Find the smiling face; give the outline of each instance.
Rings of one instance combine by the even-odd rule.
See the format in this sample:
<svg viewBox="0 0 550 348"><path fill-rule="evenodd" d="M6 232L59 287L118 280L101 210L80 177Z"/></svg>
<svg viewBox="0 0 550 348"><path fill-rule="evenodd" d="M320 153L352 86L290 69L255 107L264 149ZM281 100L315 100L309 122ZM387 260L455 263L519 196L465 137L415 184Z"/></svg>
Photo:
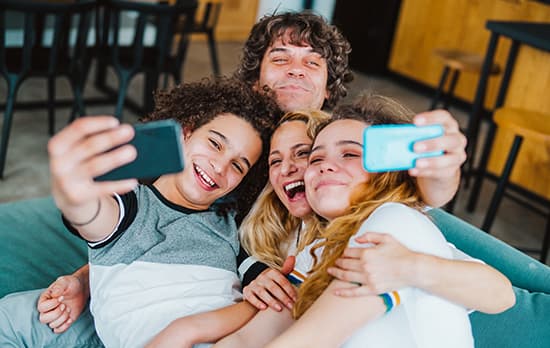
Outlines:
<svg viewBox="0 0 550 348"><path fill-rule="evenodd" d="M288 210L290 214L296 217L303 218L311 213L311 209L306 199L303 177L308 164L308 157L311 147L312 140L308 137L306 123L302 121L295 120L285 122L277 128L272 137L268 162L269 164L269 180L275 192L279 199Z"/></svg>
<svg viewBox="0 0 550 348"><path fill-rule="evenodd" d="M258 132L246 121L241 118L231 114L222 114L192 132L184 132L184 147L185 167L184 171L173 176L177 187L177 193L170 189L166 198L174 202L189 208L200 210L208 208L216 199L224 196L236 188L251 168L260 157L262 142Z"/></svg>
<svg viewBox="0 0 550 348"><path fill-rule="evenodd" d="M358 185L367 181L369 176L362 166L362 155L363 151L362 136L366 124L356 120L345 119L333 122L324 128L316 137L309 159L309 165L304 177L306 188L306 195L312 210L326 219L331 220L344 214L349 206L352 192Z"/></svg>
<svg viewBox="0 0 550 348"><path fill-rule="evenodd" d="M309 45L297 46L290 44L287 33L273 42L266 51L261 62L258 87L267 86L275 92L277 102L284 111L292 111L314 109L320 110L325 100L328 96L327 85L327 64L325 59Z"/></svg>

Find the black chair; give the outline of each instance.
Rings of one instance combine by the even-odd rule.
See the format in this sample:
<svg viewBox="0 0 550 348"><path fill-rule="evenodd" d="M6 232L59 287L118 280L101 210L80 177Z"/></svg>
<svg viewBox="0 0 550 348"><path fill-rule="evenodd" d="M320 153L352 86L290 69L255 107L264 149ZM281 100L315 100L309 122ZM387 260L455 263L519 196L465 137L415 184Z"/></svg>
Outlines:
<svg viewBox="0 0 550 348"><path fill-rule="evenodd" d="M90 0L86 1L42 2L19 0L2 0L0 7L0 73L7 82L7 94L0 146L0 178L2 178L5 165L7 149L14 109L18 90L24 80L30 77L45 77L48 81L48 102L49 128L50 135L54 133L55 101L55 79L60 76L68 77L74 96L72 119L77 111L81 115L85 114L82 93L90 61L90 50L87 46L87 40L92 16L96 1ZM8 32L21 34L22 40L11 40L8 36ZM16 23L16 28L9 29L6 24L8 20Z"/></svg>
<svg viewBox="0 0 550 348"><path fill-rule="evenodd" d="M115 116L121 120L129 83L139 73L144 73L145 77L143 109L139 112L150 112L153 108L153 93L158 85L158 80L161 74L167 74L172 75L177 84L181 82L181 72L193 23L196 7L195 2L176 4L172 5L167 3L147 3L122 0L101 0L101 14L96 22L99 46L98 52L98 72L96 84L100 89L109 90L105 83L105 68L109 66L113 68L118 78L119 83L116 100ZM122 42L126 38L130 42Z"/></svg>
<svg viewBox="0 0 550 348"><path fill-rule="evenodd" d="M221 10L222 2L218 1L210 1L205 3L204 6L201 18L194 23L192 32L196 34L206 34L211 60L212 67L214 75L217 76L221 75L219 64L214 32Z"/></svg>

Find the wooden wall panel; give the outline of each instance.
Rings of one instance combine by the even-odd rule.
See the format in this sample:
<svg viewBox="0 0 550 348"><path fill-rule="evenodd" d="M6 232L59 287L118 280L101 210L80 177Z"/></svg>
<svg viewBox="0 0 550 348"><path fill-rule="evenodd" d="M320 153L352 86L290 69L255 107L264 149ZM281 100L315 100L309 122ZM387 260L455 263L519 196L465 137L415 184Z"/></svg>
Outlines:
<svg viewBox="0 0 550 348"><path fill-rule="evenodd" d="M550 22L550 7L537 2L523 0L403 0L389 63L390 70L434 87L437 86L442 68L442 64L432 53L435 48L460 48L484 55L491 32L484 27L487 20L524 20L542 22ZM518 58L505 104L530 110L536 110L548 113L550 122L550 53L522 46ZM550 145L524 141L511 180L532 191L550 198ZM489 165L490 171L500 173L512 139L511 135L498 132ZM461 76L455 92L458 97L470 102L473 101L479 75L466 73ZM489 82L485 107L491 108L495 100L500 77L492 77ZM495 60L504 66L511 41L500 38Z"/></svg>
<svg viewBox="0 0 550 348"><path fill-rule="evenodd" d="M258 5L258 0L217 0L223 3L216 33L217 39L221 41L242 41L246 40L251 29L255 22ZM203 3L205 0L201 0Z"/></svg>

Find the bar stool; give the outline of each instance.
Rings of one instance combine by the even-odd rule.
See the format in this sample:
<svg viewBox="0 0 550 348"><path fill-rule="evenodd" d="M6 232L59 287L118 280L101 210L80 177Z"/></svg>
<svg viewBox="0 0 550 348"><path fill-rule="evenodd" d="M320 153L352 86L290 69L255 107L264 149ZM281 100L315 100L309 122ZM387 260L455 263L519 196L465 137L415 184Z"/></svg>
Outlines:
<svg viewBox="0 0 550 348"><path fill-rule="evenodd" d="M218 58L215 38L214 34L221 10L222 4L221 0L213 0L205 2L202 10L202 17L194 23L192 30L192 34L205 34L207 39L213 72L215 76L220 76L221 73Z"/></svg>
<svg viewBox="0 0 550 348"><path fill-rule="evenodd" d="M443 109L448 109L449 104L453 96L455 88L461 72L469 72L480 73L483 65L483 57L475 53L466 52L456 49L435 49L434 54L442 60L444 64L444 68L441 75L440 81L431 105L430 110L436 109L442 97L443 97ZM499 74L501 69L498 64L494 63L490 71L490 75L494 75ZM450 73L452 73L451 80L447 92L444 91Z"/></svg>
<svg viewBox="0 0 550 348"><path fill-rule="evenodd" d="M482 226L482 229L488 233L494 221L495 216L505 190L522 142L524 138L532 139L547 144L546 150L550 152L550 116L536 112L512 108L501 108L496 110L493 117L496 124L502 129L506 129L514 133L515 137L509 153L502 173L500 177ZM540 262L545 262L548 254L550 241L550 212L546 222L546 229L542 245L540 257Z"/></svg>

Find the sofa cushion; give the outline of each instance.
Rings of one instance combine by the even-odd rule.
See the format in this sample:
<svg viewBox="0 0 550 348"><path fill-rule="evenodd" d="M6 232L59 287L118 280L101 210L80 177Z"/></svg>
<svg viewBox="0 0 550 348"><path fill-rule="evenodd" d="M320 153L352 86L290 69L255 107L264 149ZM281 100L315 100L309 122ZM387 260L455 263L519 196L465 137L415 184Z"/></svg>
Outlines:
<svg viewBox="0 0 550 348"><path fill-rule="evenodd" d="M71 273L87 262L87 246L84 242L67 231L61 221L61 217L51 197L0 204L0 298L7 294L12 292L46 287L60 275Z"/></svg>
<svg viewBox="0 0 550 348"><path fill-rule="evenodd" d="M516 302L515 306L504 312L496 315L487 314L475 312L470 315L475 342L475 347L481 348L486 347L511 348L523 347L534 348L546 348L550 347L550 322L548 318L550 307L550 294L538 293L531 293L523 289L515 288Z"/></svg>
<svg viewBox="0 0 550 348"><path fill-rule="evenodd" d="M428 212L435 223L442 232L447 240L452 243L459 249L471 256L482 260L498 270L508 277L514 286L534 292L542 292L550 295L550 268L513 247L468 223L440 209L433 209Z"/></svg>

